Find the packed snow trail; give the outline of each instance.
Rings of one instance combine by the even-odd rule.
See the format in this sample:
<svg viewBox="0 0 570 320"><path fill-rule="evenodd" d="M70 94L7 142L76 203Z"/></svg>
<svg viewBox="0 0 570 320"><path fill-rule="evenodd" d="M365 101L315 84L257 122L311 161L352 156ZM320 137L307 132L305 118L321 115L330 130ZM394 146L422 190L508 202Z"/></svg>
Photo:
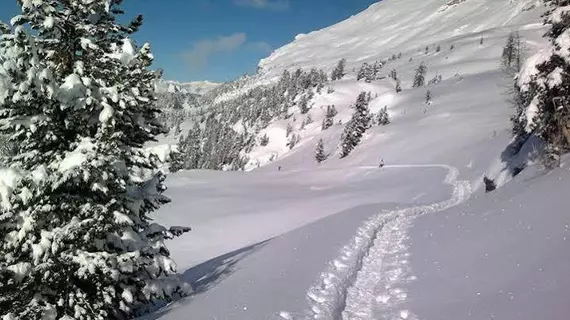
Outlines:
<svg viewBox="0 0 570 320"><path fill-rule="evenodd" d="M307 295L311 307L305 319L374 319L376 310L383 313L383 316L392 316L396 319L415 319L414 315L409 310L396 310L397 306L407 298L406 292L398 286L412 279L407 258L407 230L416 216L445 210L462 202L470 195L470 184L465 181L457 181L459 173L457 168L446 165L386 165L382 169L399 168L443 168L449 170L444 182L453 186L453 193L450 199L439 203L379 213L367 221L358 229L355 237L342 249L339 257L330 262L327 268L320 276L316 284L309 289Z"/></svg>

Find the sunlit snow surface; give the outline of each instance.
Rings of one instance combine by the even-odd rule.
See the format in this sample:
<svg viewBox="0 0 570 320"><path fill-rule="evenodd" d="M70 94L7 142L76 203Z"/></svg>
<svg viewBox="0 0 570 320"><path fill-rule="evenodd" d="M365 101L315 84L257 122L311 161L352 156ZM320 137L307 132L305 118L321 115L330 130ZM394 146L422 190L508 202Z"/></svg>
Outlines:
<svg viewBox="0 0 570 320"><path fill-rule="evenodd" d="M260 63L262 75L250 85L272 82L284 69L319 67L330 70L340 58L347 58L349 75L332 84L335 93L316 95L310 113L315 122L300 130L303 115L295 112L294 130L303 138L292 151L286 147L285 128L292 119L275 121L259 134L270 136L269 145L252 149L247 172L185 171L170 175L167 182L173 202L157 212L157 220L168 225L191 225L193 231L169 243L183 277L195 286L195 295L172 304L144 319L446 319L566 320L570 311L570 252L567 248L570 235L569 190L570 173L567 165L546 175L534 165L511 181L503 160L511 138L509 118L514 111L507 101L512 80L500 70L500 56L508 33L520 29L529 56L544 47L540 9L528 10L539 1L479 0L384 0L360 14L327 29L301 36ZM335 104L339 113L335 121L347 122L353 110L349 108L360 91L370 91L372 113L387 105L392 124L368 130L362 142L347 159L338 159L337 145L344 125L336 124L327 131L320 131L327 104ZM396 95L393 81L385 79L370 83L356 82L353 67L402 52L402 58L388 62L381 73L396 69L404 90ZM412 90L413 70L423 61L428 66L427 80L441 74L442 83ZM321 137L330 159L319 165L314 162L314 148ZM483 174L497 179L501 189L486 195L482 189ZM432 90L433 104L425 105L426 90ZM532 154L535 144L525 147L525 153ZM387 163L385 168L377 168L381 158Z"/></svg>

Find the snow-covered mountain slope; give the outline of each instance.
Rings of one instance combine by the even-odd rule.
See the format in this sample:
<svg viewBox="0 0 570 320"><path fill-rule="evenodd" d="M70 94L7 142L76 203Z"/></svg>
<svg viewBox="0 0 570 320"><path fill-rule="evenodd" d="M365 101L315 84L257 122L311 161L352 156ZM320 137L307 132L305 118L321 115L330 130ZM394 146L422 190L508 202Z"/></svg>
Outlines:
<svg viewBox="0 0 570 320"><path fill-rule="evenodd" d="M539 22L540 10L540 0L426 0L422 1L412 0L383 0L371 6L366 10L336 25L305 35L298 35L293 42L274 51L271 56L258 63L264 78L269 79L279 75L285 69L307 68L314 67L330 70L340 58L347 58L348 67L359 67L362 62L377 59L383 59L398 53L409 54L423 49L427 45L433 45L439 42L451 42L455 38L465 37L467 35L476 36L480 33L487 33L499 28L516 29L521 26Z"/></svg>
<svg viewBox="0 0 570 320"><path fill-rule="evenodd" d="M186 279L192 283L197 293L149 316L144 319L288 319L389 319L408 320L431 319L546 319L565 320L570 311L562 298L569 296L570 257L564 249L570 236L568 206L568 158L563 168L546 174L533 164L509 182L508 148L511 138L509 119L513 112L508 93L513 84L512 75L505 74L500 64L502 50L509 32L520 31L528 55L540 48L545 42L539 16L543 9L537 1L491 0L385 0L339 24L301 37L261 62L261 73L233 92L225 92L221 99L231 99L256 86L270 83L286 69L319 67L330 71L341 57L348 59L348 73L342 80L329 83L334 92L315 92L307 115L292 107L288 118L275 119L259 132L258 139L267 134L269 142L247 150L249 172L184 171L170 175L168 194L174 201L156 216L163 224L192 226L194 231L171 243L172 253ZM361 143L345 159L338 159L340 137L359 92L371 92L370 110L374 113L386 106L392 123L368 129ZM354 68L364 63L387 59L401 52L401 58L389 59L379 74L383 76L396 69L403 90L397 94L394 81L386 77L368 83L356 80ZM428 67L426 82L440 75L442 81L417 88L412 87L415 70L422 62ZM333 103L338 111L334 125L327 130L321 128L327 106ZM487 195L482 189L483 174L495 179L503 187ZM328 159L320 164L315 163L314 152L318 140L323 138ZM288 124L301 141L290 150L286 133ZM426 91L431 91L432 101L426 105ZM535 145L525 146L532 158ZM381 158L387 163L383 169L377 167ZM301 126L310 114L313 122Z"/></svg>

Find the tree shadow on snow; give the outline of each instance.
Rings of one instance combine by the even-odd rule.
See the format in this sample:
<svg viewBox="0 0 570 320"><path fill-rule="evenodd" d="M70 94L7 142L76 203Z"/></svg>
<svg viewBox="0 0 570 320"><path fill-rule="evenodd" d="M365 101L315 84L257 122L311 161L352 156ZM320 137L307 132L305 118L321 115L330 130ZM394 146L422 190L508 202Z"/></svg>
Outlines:
<svg viewBox="0 0 570 320"><path fill-rule="evenodd" d="M202 293L212 288L228 276L235 272L237 264L244 258L258 250L270 241L270 239L247 247L245 247L212 259L201 264L193 267L185 271L182 277L184 281L192 285L194 295Z"/></svg>
<svg viewBox="0 0 570 320"><path fill-rule="evenodd" d="M512 177L516 176L525 169L529 162L537 160L544 150L545 146L544 142L534 134L532 134L524 138L514 138L501 154L501 160L506 166L506 168Z"/></svg>
<svg viewBox="0 0 570 320"><path fill-rule="evenodd" d="M237 270L237 266L239 262L251 254L255 252L272 240L269 239L234 251L217 257L190 268L182 274L182 280L192 286L193 290L192 295L180 299L179 303L186 304L191 302L192 297L203 293L214 287ZM138 319L140 320L155 320L167 315L172 308L168 307L156 310ZM163 306L156 306L159 308Z"/></svg>

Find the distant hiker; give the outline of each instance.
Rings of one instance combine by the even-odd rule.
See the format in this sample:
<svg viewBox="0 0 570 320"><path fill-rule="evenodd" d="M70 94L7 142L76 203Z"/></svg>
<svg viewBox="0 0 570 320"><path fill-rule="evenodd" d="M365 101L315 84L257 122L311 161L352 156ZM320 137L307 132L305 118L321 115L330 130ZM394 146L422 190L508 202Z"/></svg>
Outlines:
<svg viewBox="0 0 570 320"><path fill-rule="evenodd" d="M278 171L281 171L281 166L278 166Z"/></svg>
<svg viewBox="0 0 570 320"><path fill-rule="evenodd" d="M384 167L384 160L382 159L379 165L379 169L380 168Z"/></svg>
<svg viewBox="0 0 570 320"><path fill-rule="evenodd" d="M496 184L495 184L494 180L490 179L486 176L484 176L483 180L485 184L485 191L488 192L494 191L496 188Z"/></svg>

